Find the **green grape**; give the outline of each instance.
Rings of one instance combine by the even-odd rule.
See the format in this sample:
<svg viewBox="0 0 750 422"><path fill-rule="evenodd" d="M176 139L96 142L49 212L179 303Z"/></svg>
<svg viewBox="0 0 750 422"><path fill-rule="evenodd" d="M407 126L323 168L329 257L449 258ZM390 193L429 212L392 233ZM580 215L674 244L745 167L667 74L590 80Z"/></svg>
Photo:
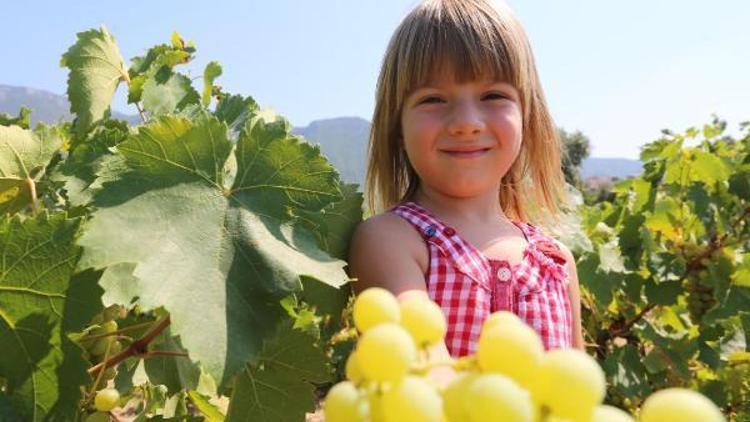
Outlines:
<svg viewBox="0 0 750 422"><path fill-rule="evenodd" d="M641 409L639 421L644 422L716 422L725 420L719 408L710 400L701 394L697 392L681 388L670 388L658 391L647 398Z"/></svg>
<svg viewBox="0 0 750 422"><path fill-rule="evenodd" d="M508 377L498 374L483 374L468 384L465 399L468 405L466 409L469 417L468 421L473 422L496 421L520 422L533 420L534 414L533 404L529 393Z"/></svg>
<svg viewBox="0 0 750 422"><path fill-rule="evenodd" d="M468 419L466 393L469 385L480 375L472 372L464 372L456 375L447 386L443 393L443 410L449 421L464 421Z"/></svg>
<svg viewBox="0 0 750 422"><path fill-rule="evenodd" d="M345 374L347 379L351 381L355 384L361 383L364 379L357 356L356 350L353 350L347 359L345 367Z"/></svg>
<svg viewBox="0 0 750 422"><path fill-rule="evenodd" d="M397 381L403 377L416 360L416 347L412 338L404 328L394 323L382 323L368 330L361 336L357 345L357 358L362 372L366 379L381 382L388 382Z"/></svg>
<svg viewBox="0 0 750 422"><path fill-rule="evenodd" d="M366 289L358 296L353 305L353 319L358 330L363 333L375 325L386 322L397 323L400 321L400 312L398 303L395 297L388 291L382 288L375 287Z"/></svg>
<svg viewBox="0 0 750 422"><path fill-rule="evenodd" d="M120 398L119 392L113 388L105 388L97 392L94 400L94 404L96 409L101 412L108 412L118 406Z"/></svg>
<svg viewBox="0 0 750 422"><path fill-rule="evenodd" d="M102 316L103 321L110 321L118 318L120 314L121 309L119 305L113 305L104 309L101 314Z"/></svg>
<svg viewBox="0 0 750 422"><path fill-rule="evenodd" d="M508 376L527 389L532 379L529 375L534 373L541 362L544 352L544 346L539 336L534 329L523 323L519 323L505 316L504 320L498 321L482 330L477 346L476 356L480 369L486 373L500 373Z"/></svg>
<svg viewBox="0 0 750 422"><path fill-rule="evenodd" d="M519 323L523 324L523 321L515 314L511 312L505 311L498 311L489 315L485 320L482 326L481 331L488 330L493 327L497 325L504 325L510 323Z"/></svg>
<svg viewBox="0 0 750 422"><path fill-rule="evenodd" d="M110 339L109 337L105 337L94 340L92 346L88 350L91 355L96 357L100 357L104 355L106 351L107 344L109 343Z"/></svg>
<svg viewBox="0 0 750 422"><path fill-rule="evenodd" d="M442 400L435 388L422 378L410 375L408 375L384 393L382 401L383 411L386 421L401 421L440 422L442 418Z"/></svg>
<svg viewBox="0 0 750 422"><path fill-rule="evenodd" d="M599 405L595 407L593 413L592 422L634 422L633 417L626 412L616 407L608 405Z"/></svg>
<svg viewBox="0 0 750 422"><path fill-rule="evenodd" d="M584 352L576 349L556 349L545 354L539 367L531 389L535 396L535 401L549 407L552 413L559 417L572 419L589 418L595 406L601 403L605 395L606 383L604 374L595 359Z"/></svg>
<svg viewBox="0 0 750 422"><path fill-rule="evenodd" d="M362 397L357 389L352 382L344 381L335 385L331 388L326 396L323 406L326 421L331 422L349 422L366 421L368 414L368 404L366 399Z"/></svg>
<svg viewBox="0 0 750 422"><path fill-rule="evenodd" d="M110 367L107 367L104 371L102 375L102 379L107 380L114 379L117 374L117 372L114 366Z"/></svg>
<svg viewBox="0 0 750 422"><path fill-rule="evenodd" d="M97 327L91 330L90 335L94 336L108 334L112 333L118 330L118 325L116 321L112 320L103 322Z"/></svg>
<svg viewBox="0 0 750 422"><path fill-rule="evenodd" d="M411 334L418 346L429 346L442 341L447 329L447 325L445 317L440 307L426 296L414 296L401 302L400 303L401 325Z"/></svg>
<svg viewBox="0 0 750 422"><path fill-rule="evenodd" d="M111 343L109 355L113 356L121 352L122 351L122 347L121 343L117 340L112 339L112 345Z"/></svg>

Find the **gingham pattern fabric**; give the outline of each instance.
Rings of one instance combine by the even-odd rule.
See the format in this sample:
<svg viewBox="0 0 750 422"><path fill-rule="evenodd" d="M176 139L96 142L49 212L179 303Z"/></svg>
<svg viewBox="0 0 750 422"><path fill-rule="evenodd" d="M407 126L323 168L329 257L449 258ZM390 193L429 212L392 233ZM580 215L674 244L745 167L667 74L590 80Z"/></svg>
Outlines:
<svg viewBox="0 0 750 422"><path fill-rule="evenodd" d="M482 323L490 313L501 310L508 310L516 314L539 333L546 350L571 347L572 342L572 320L567 283L568 276L565 264L565 258L554 241L532 225L525 223L514 223L525 235L527 243L522 262L513 266L503 260L488 259L472 245L461 238L454 229L445 225L427 210L413 202L407 202L390 210L411 224L421 235L429 248L429 268L425 276L428 294L442 309L447 319L446 345L451 355L456 357L474 354Z"/></svg>

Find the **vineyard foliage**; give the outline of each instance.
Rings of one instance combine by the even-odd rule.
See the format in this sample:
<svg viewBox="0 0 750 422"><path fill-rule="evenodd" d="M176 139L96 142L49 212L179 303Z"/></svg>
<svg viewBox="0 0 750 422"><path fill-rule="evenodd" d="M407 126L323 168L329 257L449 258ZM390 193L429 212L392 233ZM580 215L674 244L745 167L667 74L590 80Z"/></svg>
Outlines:
<svg viewBox="0 0 750 422"><path fill-rule="evenodd" d="M0 128L1 206L5 216L0 224L3 258L0 279L0 420L75 420L91 411L93 394L112 376L124 409L138 417L228 413L238 420L294 420L315 409L316 385L330 382L333 373L326 344L343 307L348 296L344 257L350 232L361 217L361 196L353 186L344 185L317 147L290 134L290 125L283 119L259 108L252 98L226 94L213 83L223 70L217 62L207 64L200 95L192 86L191 78L176 69L192 59L196 48L175 34L170 44L156 45L126 67L112 35L104 28L82 32L60 61L69 70L68 95L75 121L31 130L21 117L6 120ZM112 97L122 83L144 122L135 127L109 117ZM219 395L241 397L227 405L218 400ZM110 319L116 330L103 328ZM114 311L116 318L100 318Z"/></svg>
<svg viewBox="0 0 750 422"><path fill-rule="evenodd" d="M586 339L607 373L609 402L632 409L653 391L669 386L687 387L702 392L723 408L726 414L746 421L750 416L750 231L750 124L744 123L737 138L725 135L726 123L715 118L712 123L677 134L665 130L662 138L643 147L641 155L644 170L641 176L620 182L613 202L604 202L581 210L584 229L591 242L583 248L578 259L579 277L583 286L584 324Z"/></svg>
<svg viewBox="0 0 750 422"><path fill-rule="evenodd" d="M155 46L126 64L113 37L105 28L81 32L60 62L69 72L67 94L76 120L30 128L27 108L15 116L0 115L0 247L0 421L102 420L103 413L94 410L96 392L110 385L119 391L119 401L112 414L134 419L299 421L314 410L322 389L336 381L352 343L343 314L349 295L344 259L351 231L362 218L362 198L355 185L344 184L317 147L290 133L288 121L259 107L252 98L225 92L216 82L223 72L219 63L210 62L199 79L179 70L194 58L196 47L175 33L169 43ZM586 340L607 374L608 402L634 411L651 392L671 385L701 390L731 416L750 417L750 342L750 223L750 127L743 125L741 137L724 136L725 123L717 121L681 135L670 133L643 148L644 174L618 184L616 201L580 208L581 230L568 234L576 243L583 300ZM117 89L122 87L143 121L134 127L110 116L110 105Z"/></svg>

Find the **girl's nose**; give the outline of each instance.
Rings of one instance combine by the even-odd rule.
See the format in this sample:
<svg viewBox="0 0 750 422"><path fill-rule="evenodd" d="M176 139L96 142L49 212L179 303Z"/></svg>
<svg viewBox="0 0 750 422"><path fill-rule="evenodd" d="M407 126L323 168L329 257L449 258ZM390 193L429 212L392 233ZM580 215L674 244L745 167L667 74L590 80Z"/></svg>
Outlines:
<svg viewBox="0 0 750 422"><path fill-rule="evenodd" d="M448 123L448 130L450 134L455 136L468 135L474 135L480 133L486 128L480 111L474 104L466 103L462 103L460 104L456 104L450 115L450 120Z"/></svg>

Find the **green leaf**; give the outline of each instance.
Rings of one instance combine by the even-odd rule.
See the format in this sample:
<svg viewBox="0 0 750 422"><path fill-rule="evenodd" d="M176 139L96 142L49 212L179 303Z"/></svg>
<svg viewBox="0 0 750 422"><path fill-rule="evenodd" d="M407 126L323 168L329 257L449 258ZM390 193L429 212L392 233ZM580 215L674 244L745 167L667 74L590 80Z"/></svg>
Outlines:
<svg viewBox="0 0 750 422"><path fill-rule="evenodd" d="M750 287L750 254L745 254L743 259L741 263L736 267L736 270L732 276L732 283L738 286L746 287Z"/></svg>
<svg viewBox="0 0 750 422"><path fill-rule="evenodd" d="M681 207L677 200L671 197L657 198L653 214L647 216L645 223L647 228L655 232L659 232L664 236L671 239L677 236L676 228L680 220L677 216L679 215Z"/></svg>
<svg viewBox="0 0 750 422"><path fill-rule="evenodd" d="M53 415L58 419L73 420L80 395L79 386L88 382L90 378L86 372L87 364L82 350L72 343L62 331L63 323L70 329L82 329L81 320L76 320L75 313L90 315L99 305L94 301L97 290L90 284L92 279L78 279L84 289L77 288L71 278L80 250L74 243L80 226L80 219L67 219L64 214L49 216L42 214L38 217L23 220L17 216L0 220L0 249L4 250L0 280L0 342L2 349L0 356L0 377L7 379L11 393L9 398L18 413L26 420L40 421Z"/></svg>
<svg viewBox="0 0 750 422"><path fill-rule="evenodd" d="M219 411L219 409L209 402L208 398L195 391L190 390L187 394L193 404L201 413L205 417L207 422L223 422L225 419L224 415Z"/></svg>
<svg viewBox="0 0 750 422"><path fill-rule="evenodd" d="M215 116L220 120L224 122L228 125L230 132L237 133L244 127L248 119L258 111L258 105L252 97L243 97L240 95L223 95L217 104L215 112Z"/></svg>
<svg viewBox="0 0 750 422"><path fill-rule="evenodd" d="M43 128L35 132L23 129L18 126L0 126L0 213L9 214L15 213L32 203L32 186L36 187L34 182L44 171L55 153L62 144L62 140L54 129Z"/></svg>
<svg viewBox="0 0 750 422"><path fill-rule="evenodd" d="M180 73L163 72L164 74L160 72L146 80L143 85L142 97L144 110L148 111L154 115L158 115L176 112L191 104L199 103L199 95L192 86L190 79Z"/></svg>
<svg viewBox="0 0 750 422"><path fill-rule="evenodd" d="M654 283L653 280L648 280L645 285L645 293L648 300L648 303L658 305L674 305L677 301L678 295L682 293L682 286L680 282L676 280L671 280Z"/></svg>
<svg viewBox="0 0 750 422"><path fill-rule="evenodd" d="M232 397L227 415L229 420L276 421L283 422L287 421L304 420L305 414L314 410L316 401L314 383L319 384L330 380L326 357L322 350L315 346L313 338L293 329L288 323L281 326L273 337L265 344L262 352L257 359L236 377Z"/></svg>
<svg viewBox="0 0 750 422"><path fill-rule="evenodd" d="M154 357L144 360L144 368L150 382L159 385L164 385L167 387L169 394L174 394L182 390L191 390L197 387L200 374L200 368L193 364L188 357L174 356L166 356L162 357ZM187 352L181 345L179 339L171 334L171 330L168 327L153 344L150 348L152 350L187 353Z"/></svg>
<svg viewBox="0 0 750 422"><path fill-rule="evenodd" d="M743 169L732 175L729 180L729 190L738 197L746 201L750 202L750 166L745 165Z"/></svg>
<svg viewBox="0 0 750 422"><path fill-rule="evenodd" d="M71 205L78 206L89 204L96 190L101 189L101 183L97 180L97 174L106 163L106 159L114 153L112 148L124 140L129 135L129 129L125 122L113 120L108 120L103 126L97 127L91 135L83 142L77 143L64 161L57 166L51 175L52 180L62 182Z"/></svg>
<svg viewBox="0 0 750 422"><path fill-rule="evenodd" d="M606 243L599 245L599 251L600 267L603 272L616 272L620 273L625 271L624 264L619 250L617 238Z"/></svg>
<svg viewBox="0 0 750 422"><path fill-rule="evenodd" d="M208 63L204 71L203 82L204 80L204 87L202 97L202 102L204 106L208 106L210 102L213 90L213 84L214 80L222 74L222 67L217 61L213 61Z"/></svg>
<svg viewBox="0 0 750 422"><path fill-rule="evenodd" d="M718 182L723 182L727 180L729 175L727 167L721 159L714 154L697 149L692 151L691 159L693 162L691 168L691 181L698 181L708 185L712 185Z"/></svg>
<svg viewBox="0 0 750 422"><path fill-rule="evenodd" d="M23 129L29 129L30 125L30 118L31 110L24 106L22 106L17 117L13 117L5 113L0 113L0 126L8 126L15 125L20 127Z"/></svg>
<svg viewBox="0 0 750 422"><path fill-rule="evenodd" d="M77 114L74 126L76 134L81 137L95 124L104 117L110 106L114 94L121 80L128 80L128 73L124 66L122 57L112 35L102 26L100 30L91 30L77 34L78 41L62 56L61 65L69 68L68 85L67 91L72 113Z"/></svg>
<svg viewBox="0 0 750 422"><path fill-rule="evenodd" d="M324 208L321 212L305 213L305 222L318 236L318 244L322 250L326 251L329 255L345 260L348 256L349 242L355 228L362 220L362 207L363 197L362 193L357 191L357 184L342 184L341 189L344 199Z"/></svg>
<svg viewBox="0 0 750 422"><path fill-rule="evenodd" d="M238 173L231 188L225 185L224 172L234 145L227 139L226 126L214 118L202 118L193 122L181 118L164 116L145 126L117 147L125 166L113 170L103 188L94 198L95 213L79 243L85 248L80 267L102 268L121 263L135 263L132 273L125 272L124 283L137 279L139 283L133 289L145 310L163 306L171 313L173 330L194 360L199 361L210 375L225 387L234 374L259 352L263 341L286 314L278 303L282 298L302 288L300 277L307 276L337 287L347 282L343 261L333 259L317 247L315 237L299 225L298 216L321 209L340 199L336 174L317 149L290 136L288 126L283 122L265 123L256 118L249 121L239 140L235 153Z"/></svg>

